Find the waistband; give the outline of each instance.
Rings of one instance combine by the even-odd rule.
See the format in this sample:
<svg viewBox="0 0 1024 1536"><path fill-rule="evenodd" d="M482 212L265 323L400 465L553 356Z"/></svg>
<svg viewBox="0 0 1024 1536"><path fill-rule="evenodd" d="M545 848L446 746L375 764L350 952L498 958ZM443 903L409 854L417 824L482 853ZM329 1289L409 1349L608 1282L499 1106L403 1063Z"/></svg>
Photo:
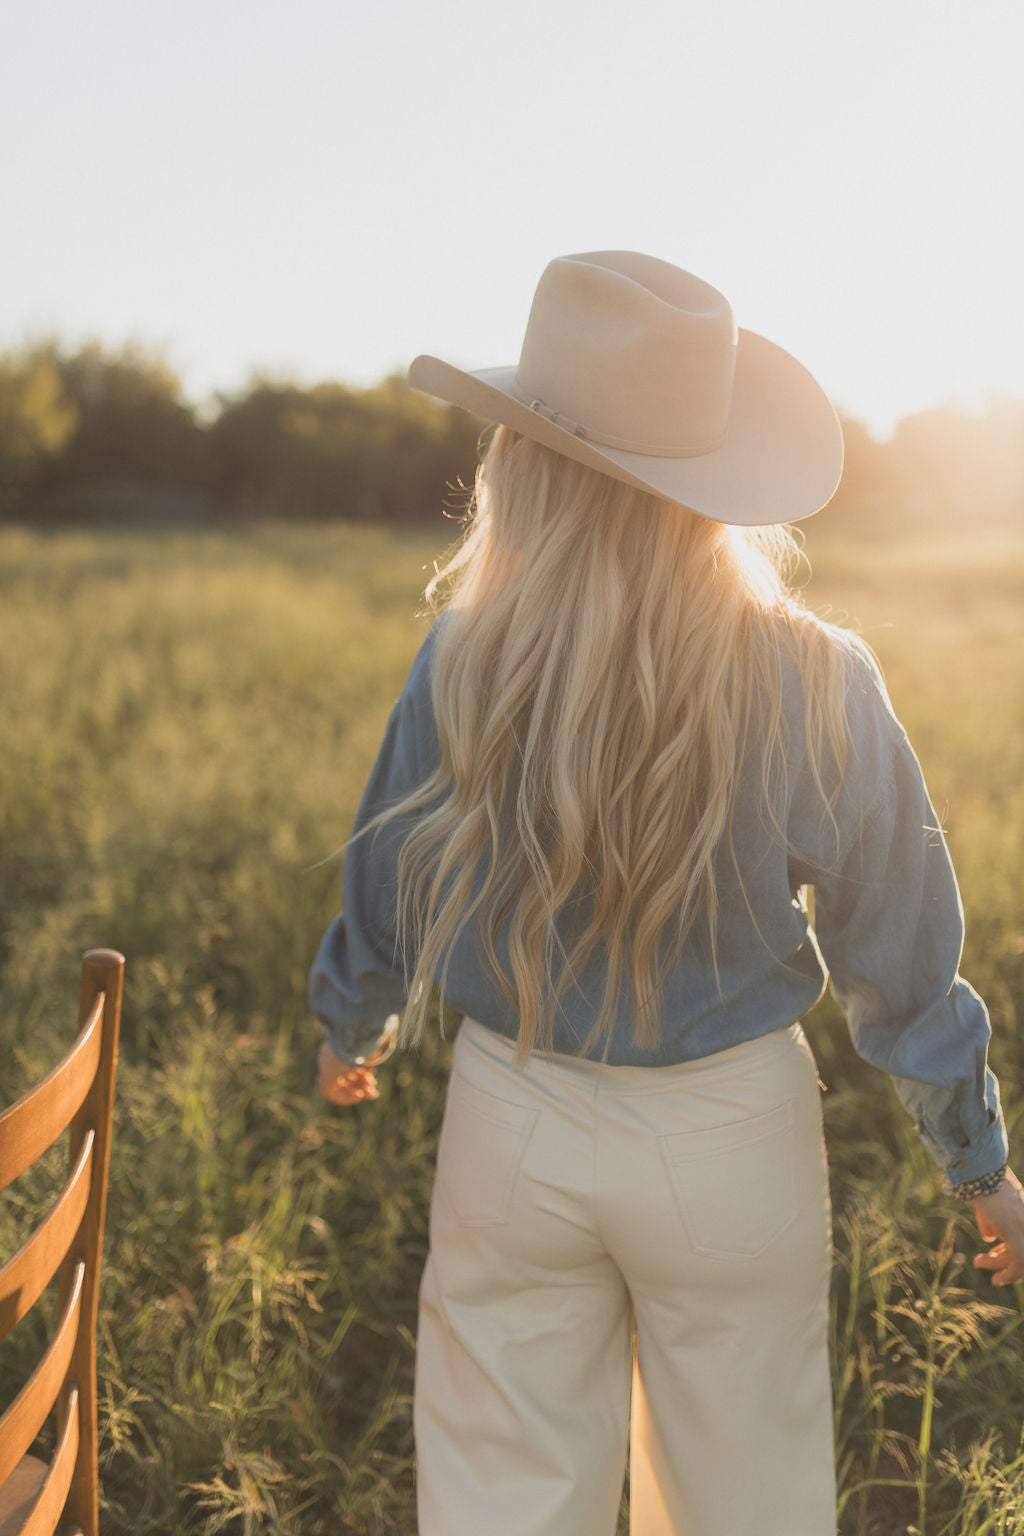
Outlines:
<svg viewBox="0 0 1024 1536"><path fill-rule="evenodd" d="M578 1085L585 1083L626 1095L669 1091L685 1082L691 1084L761 1066L795 1050L810 1054L811 1049L800 1021L692 1060L650 1067L606 1064L600 1061L533 1049L525 1067L514 1066L515 1043L466 1015L456 1037L456 1048L475 1052L513 1072L539 1077L568 1075Z"/></svg>

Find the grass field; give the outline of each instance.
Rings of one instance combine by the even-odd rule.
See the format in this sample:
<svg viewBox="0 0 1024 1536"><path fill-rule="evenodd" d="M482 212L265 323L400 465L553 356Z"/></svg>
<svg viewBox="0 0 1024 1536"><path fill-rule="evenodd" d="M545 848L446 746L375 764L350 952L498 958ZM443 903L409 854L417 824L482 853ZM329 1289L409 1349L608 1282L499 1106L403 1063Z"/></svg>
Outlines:
<svg viewBox="0 0 1024 1536"><path fill-rule="evenodd" d="M413 613L438 540L337 528L252 527L230 533L0 532L0 1105L47 1068L70 1037L81 950L107 944L126 953L127 970L100 1326L103 1532L411 1534L415 1528L411 1411L417 1288L426 1254L429 1195L451 1045L434 1034L422 1056L397 1056L380 1073L380 1101L344 1111L325 1106L313 1090L318 1028L305 1012L305 971L339 900L340 861L318 863L344 840L388 713L426 627ZM805 1024L823 1076L835 1223L832 1341L842 1536L1006 1536L1024 1530L1024 1339L1021 1286L997 1291L969 1263L981 1244L970 1208L954 1204L887 1080L854 1055L839 1012L826 999ZM989 1003L1012 1156L1019 1156L1024 1013L1024 629L1024 539L849 545L813 531L810 604L848 615L877 650L947 831L968 915L963 971ZM60 1158L18 1183L0 1207L0 1262L14 1247L20 1220L47 1200ZM0 1408L6 1402L38 1343L26 1322L0 1352Z"/></svg>

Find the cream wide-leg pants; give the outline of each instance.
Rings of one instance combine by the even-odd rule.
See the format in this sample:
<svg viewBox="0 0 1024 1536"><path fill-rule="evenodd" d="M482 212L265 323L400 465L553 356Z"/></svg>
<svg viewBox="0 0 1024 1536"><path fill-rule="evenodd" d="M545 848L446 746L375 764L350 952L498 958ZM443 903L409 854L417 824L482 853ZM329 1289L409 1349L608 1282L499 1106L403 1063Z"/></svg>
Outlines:
<svg viewBox="0 0 1024 1536"><path fill-rule="evenodd" d="M431 1206L429 1255L421 1283L414 1400L419 1536L614 1536L629 1449L631 1536L836 1536L836 1515L831 1384L827 1340L833 1233L817 1064L799 1023L696 1061L659 1068L621 1067L534 1052L524 1070L512 1067L512 1044L467 1018L455 1043Z"/></svg>

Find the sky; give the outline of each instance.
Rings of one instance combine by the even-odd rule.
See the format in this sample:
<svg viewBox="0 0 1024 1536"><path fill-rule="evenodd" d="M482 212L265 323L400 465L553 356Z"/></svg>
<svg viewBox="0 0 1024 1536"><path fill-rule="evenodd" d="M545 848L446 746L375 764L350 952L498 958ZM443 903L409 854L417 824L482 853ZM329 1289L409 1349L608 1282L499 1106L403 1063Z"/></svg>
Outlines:
<svg viewBox="0 0 1024 1536"><path fill-rule="evenodd" d="M197 405L243 388L253 374L370 385L426 350L469 369L515 363L537 281L552 256L609 248L646 251L698 275L727 295L739 325L769 337L810 367L840 409L885 438L902 415L947 403L982 409L991 392L1024 396L1024 217L1019 187L1024 135L1024 7L1019 0L674 0L516 0L88 0L38 0L3 9L0 42L0 352L52 334L72 348L94 337L115 348L133 339L168 360Z"/></svg>

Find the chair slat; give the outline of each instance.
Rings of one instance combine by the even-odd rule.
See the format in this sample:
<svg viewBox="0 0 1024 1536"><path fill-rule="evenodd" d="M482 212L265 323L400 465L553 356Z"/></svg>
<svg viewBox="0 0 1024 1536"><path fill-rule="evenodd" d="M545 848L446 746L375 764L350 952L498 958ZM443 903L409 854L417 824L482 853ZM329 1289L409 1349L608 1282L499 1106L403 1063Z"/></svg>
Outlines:
<svg viewBox="0 0 1024 1536"><path fill-rule="evenodd" d="M21 1536L25 1521L33 1508L45 1481L48 1471L48 1465L32 1456L26 1456L19 1463L13 1474L0 1488L0 1536Z"/></svg>
<svg viewBox="0 0 1024 1536"><path fill-rule="evenodd" d="M0 1341L26 1315L56 1273L68 1250L81 1222L90 1189L95 1132L91 1129L87 1134L74 1167L57 1200L45 1218L21 1248L0 1271Z"/></svg>
<svg viewBox="0 0 1024 1536"><path fill-rule="evenodd" d="M22 1529L21 1536L53 1536L68 1495L79 1446L79 1393L75 1388L69 1397L65 1412L63 1430L47 1476L31 1514Z"/></svg>
<svg viewBox="0 0 1024 1536"><path fill-rule="evenodd" d="M0 1189L4 1188L23 1173L65 1130L82 1104L92 1084L100 1058L104 995L100 992L70 1050L43 1080L0 1115Z"/></svg>
<svg viewBox="0 0 1024 1536"><path fill-rule="evenodd" d="M37 1368L0 1419L0 1485L9 1476L35 1439L53 1406L58 1390L66 1375L75 1344L85 1273L85 1263L78 1261L73 1284L54 1336Z"/></svg>

